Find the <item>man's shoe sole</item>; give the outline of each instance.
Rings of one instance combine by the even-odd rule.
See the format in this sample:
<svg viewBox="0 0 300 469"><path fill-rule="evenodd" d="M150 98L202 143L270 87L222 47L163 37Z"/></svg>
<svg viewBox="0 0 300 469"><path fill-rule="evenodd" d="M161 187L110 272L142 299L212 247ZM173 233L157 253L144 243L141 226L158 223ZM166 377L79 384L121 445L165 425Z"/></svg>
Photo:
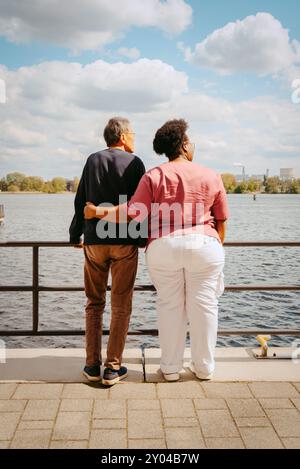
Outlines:
<svg viewBox="0 0 300 469"><path fill-rule="evenodd" d="M99 382L101 380L101 376L95 377L93 377L89 375L84 371L82 372L85 377L91 382Z"/></svg>
<svg viewBox="0 0 300 469"><path fill-rule="evenodd" d="M128 373L127 373L120 376L119 376L112 380L105 380L103 377L102 382L103 385L111 386L117 383L121 380L127 377L128 375Z"/></svg>

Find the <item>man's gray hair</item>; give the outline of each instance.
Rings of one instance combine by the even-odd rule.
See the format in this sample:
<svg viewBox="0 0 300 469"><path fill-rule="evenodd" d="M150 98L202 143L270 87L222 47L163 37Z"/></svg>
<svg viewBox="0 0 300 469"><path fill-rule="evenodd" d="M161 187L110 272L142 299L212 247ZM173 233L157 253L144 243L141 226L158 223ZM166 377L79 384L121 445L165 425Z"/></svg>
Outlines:
<svg viewBox="0 0 300 469"><path fill-rule="evenodd" d="M109 120L104 130L104 138L106 143L108 147L113 145L117 145L119 143L120 139L122 133L130 131L130 123L128 119L127 118L119 117L114 117Z"/></svg>

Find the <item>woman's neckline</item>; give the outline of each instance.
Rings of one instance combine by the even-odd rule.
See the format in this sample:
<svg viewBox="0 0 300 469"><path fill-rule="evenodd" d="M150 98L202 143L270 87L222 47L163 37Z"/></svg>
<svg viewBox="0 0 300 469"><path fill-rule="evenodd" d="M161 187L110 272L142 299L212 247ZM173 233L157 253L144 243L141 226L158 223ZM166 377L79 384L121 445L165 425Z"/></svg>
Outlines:
<svg viewBox="0 0 300 469"><path fill-rule="evenodd" d="M186 163L191 163L193 162L188 160L182 159L175 161L168 161L164 164L174 164L181 163L179 164Z"/></svg>

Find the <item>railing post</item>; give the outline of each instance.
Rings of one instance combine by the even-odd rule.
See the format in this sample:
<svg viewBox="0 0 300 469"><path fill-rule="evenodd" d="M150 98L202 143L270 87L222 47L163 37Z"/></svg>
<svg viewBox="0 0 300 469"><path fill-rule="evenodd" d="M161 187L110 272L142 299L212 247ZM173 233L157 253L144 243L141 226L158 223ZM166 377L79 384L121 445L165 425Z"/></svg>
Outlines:
<svg viewBox="0 0 300 469"><path fill-rule="evenodd" d="M33 246L32 270L32 284L33 288L32 297L32 328L33 332L38 332L39 314L39 246Z"/></svg>

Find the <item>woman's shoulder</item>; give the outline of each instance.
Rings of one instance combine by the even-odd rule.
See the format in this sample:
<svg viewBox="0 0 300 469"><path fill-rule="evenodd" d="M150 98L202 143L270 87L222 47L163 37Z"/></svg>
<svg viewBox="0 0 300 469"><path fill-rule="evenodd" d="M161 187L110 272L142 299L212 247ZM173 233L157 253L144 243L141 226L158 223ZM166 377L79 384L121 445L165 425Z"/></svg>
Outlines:
<svg viewBox="0 0 300 469"><path fill-rule="evenodd" d="M218 172L211 168L203 165L193 161L191 162L179 163L175 165L169 162L163 163L148 170L146 172L144 176L148 179L154 180L158 178L167 173L180 171L181 175L186 171L198 177L203 177L215 181L219 180L220 176Z"/></svg>
<svg viewBox="0 0 300 469"><path fill-rule="evenodd" d="M145 174L146 177L152 179L152 178L154 179L163 173L165 169L165 164L167 163L163 163L163 164L156 166L147 170Z"/></svg>
<svg viewBox="0 0 300 469"><path fill-rule="evenodd" d="M214 169L203 165L199 163L193 161L191 164L190 170L194 172L196 174L200 174L205 177L215 180L219 179L220 178L220 174L215 170Z"/></svg>

